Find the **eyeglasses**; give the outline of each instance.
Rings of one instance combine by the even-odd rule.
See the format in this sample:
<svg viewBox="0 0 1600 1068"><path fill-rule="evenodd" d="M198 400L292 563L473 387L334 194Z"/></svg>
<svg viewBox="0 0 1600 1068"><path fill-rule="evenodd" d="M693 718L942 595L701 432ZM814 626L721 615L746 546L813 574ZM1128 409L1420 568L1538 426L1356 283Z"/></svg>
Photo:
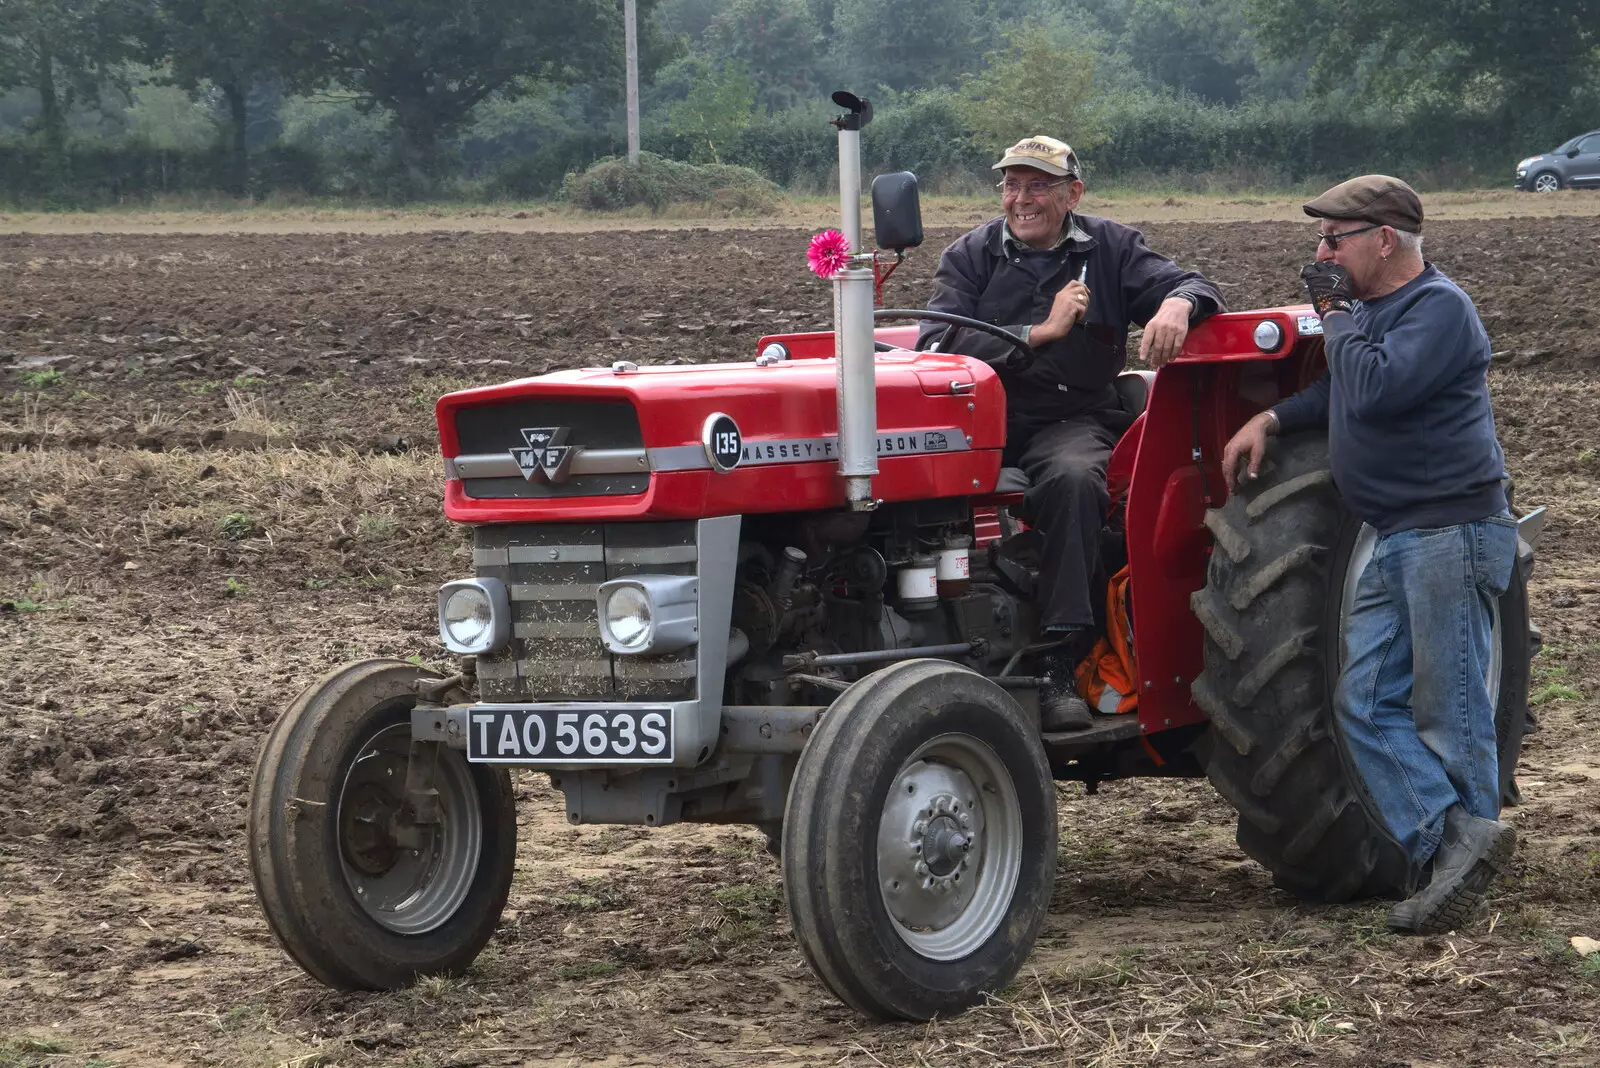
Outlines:
<svg viewBox="0 0 1600 1068"><path fill-rule="evenodd" d="M1069 184L1076 179L1070 177L1054 181L1038 180L1023 182L1012 179L1005 179L997 185L1006 197L1013 197L1019 195L1024 189L1031 197L1038 198L1043 197L1052 189L1058 186Z"/></svg>
<svg viewBox="0 0 1600 1068"><path fill-rule="evenodd" d="M1352 230L1335 233L1319 233L1319 242L1326 242L1331 252L1336 252L1341 241L1353 236L1381 228L1383 224L1375 224Z"/></svg>

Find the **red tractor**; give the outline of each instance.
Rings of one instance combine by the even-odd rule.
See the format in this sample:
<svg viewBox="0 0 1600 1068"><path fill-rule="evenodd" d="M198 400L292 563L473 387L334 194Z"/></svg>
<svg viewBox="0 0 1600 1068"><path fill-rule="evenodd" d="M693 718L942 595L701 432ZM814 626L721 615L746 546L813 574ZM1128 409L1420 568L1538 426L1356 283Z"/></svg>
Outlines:
<svg viewBox="0 0 1600 1068"><path fill-rule="evenodd" d="M835 280L835 332L764 337L752 363L570 370L451 394L437 402L448 517L474 528L474 574L438 591L440 639L462 662L450 678L403 661L369 660L340 667L306 689L272 728L256 770L248 826L254 884L275 935L304 970L333 987L390 988L467 967L490 938L509 893L517 842L510 767L548 772L572 824L749 823L764 829L780 856L793 933L820 978L844 1002L873 1017L919 1019L960 1011L1013 979L1029 953L1045 916L1057 867L1056 781L1206 775L1239 814L1238 843L1286 889L1315 901L1394 893L1406 880L1401 854L1373 817L1330 712L1343 617L1375 536L1340 503L1320 435L1278 439L1258 481L1229 497L1219 463L1225 441L1249 416L1312 381L1322 370L1320 320L1298 307L1219 314L1191 331L1182 357L1154 372L1126 372L1117 385L1132 422L1110 460L1111 511L1102 539L1107 576L1129 566L1138 707L1078 733L1040 732L1041 642L1030 594L1038 549L1021 516L1020 472L1002 469L1006 397L993 367L957 353L913 351L916 326L874 328L874 253L860 254L859 139L870 105L839 93L843 229L853 255ZM1495 665L1502 780L1508 796L1524 727L1529 658L1536 645L1525 586L1543 510L1522 516L1521 564L1497 611ZM873 183L878 246L899 253L922 239L914 178L899 174Z"/></svg>

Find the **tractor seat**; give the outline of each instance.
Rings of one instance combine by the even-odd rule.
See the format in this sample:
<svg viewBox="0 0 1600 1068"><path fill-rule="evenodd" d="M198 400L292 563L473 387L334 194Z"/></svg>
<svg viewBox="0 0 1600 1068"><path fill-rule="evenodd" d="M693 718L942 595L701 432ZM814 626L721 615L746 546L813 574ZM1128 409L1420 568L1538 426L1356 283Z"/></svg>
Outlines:
<svg viewBox="0 0 1600 1068"><path fill-rule="evenodd" d="M1148 403L1149 391L1155 376L1153 371L1136 370L1120 373L1113 383L1123 410L1132 418L1136 418L1144 412ZM1025 493L1030 487L1030 481L1022 469L1015 467L1002 467L994 491L997 494Z"/></svg>

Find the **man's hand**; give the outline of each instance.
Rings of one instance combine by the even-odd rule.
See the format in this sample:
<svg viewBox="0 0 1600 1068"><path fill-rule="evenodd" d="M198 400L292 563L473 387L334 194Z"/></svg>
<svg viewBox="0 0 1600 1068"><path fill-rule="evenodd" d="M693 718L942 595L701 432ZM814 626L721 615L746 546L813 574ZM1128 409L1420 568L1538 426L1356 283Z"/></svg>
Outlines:
<svg viewBox="0 0 1600 1068"><path fill-rule="evenodd" d="M1230 493L1236 491L1240 482L1240 471L1241 461L1248 464L1243 478L1251 482L1258 477L1260 465L1264 455L1267 437L1277 433L1277 418L1270 409L1254 416L1229 440L1224 450L1222 464L1224 477Z"/></svg>
<svg viewBox="0 0 1600 1068"><path fill-rule="evenodd" d="M1333 262L1316 262L1303 267L1301 274L1312 304L1320 317L1336 311L1352 313L1354 297L1350 273L1343 267Z"/></svg>
<svg viewBox="0 0 1600 1068"><path fill-rule="evenodd" d="M1190 301L1182 297L1168 297L1161 305L1156 313L1145 326L1141 339L1139 357L1153 368L1158 368L1181 353L1189 328L1189 318L1194 306Z"/></svg>
<svg viewBox="0 0 1600 1068"><path fill-rule="evenodd" d="M1067 336L1073 326L1086 316L1091 294L1089 289L1082 281L1072 280L1056 295L1050 311L1045 320L1030 329L1028 339L1031 344L1039 344L1057 340Z"/></svg>

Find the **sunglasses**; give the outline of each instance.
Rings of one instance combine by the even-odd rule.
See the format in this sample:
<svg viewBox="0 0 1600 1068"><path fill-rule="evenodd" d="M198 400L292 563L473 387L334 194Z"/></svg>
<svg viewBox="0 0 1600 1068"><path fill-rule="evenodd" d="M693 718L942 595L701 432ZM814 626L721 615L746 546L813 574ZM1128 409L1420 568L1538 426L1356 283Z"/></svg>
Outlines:
<svg viewBox="0 0 1600 1068"><path fill-rule="evenodd" d="M1319 233L1319 242L1326 242L1330 251L1334 252L1338 251L1339 243L1349 237L1376 230L1381 228L1383 224L1374 224L1362 228L1336 233Z"/></svg>

